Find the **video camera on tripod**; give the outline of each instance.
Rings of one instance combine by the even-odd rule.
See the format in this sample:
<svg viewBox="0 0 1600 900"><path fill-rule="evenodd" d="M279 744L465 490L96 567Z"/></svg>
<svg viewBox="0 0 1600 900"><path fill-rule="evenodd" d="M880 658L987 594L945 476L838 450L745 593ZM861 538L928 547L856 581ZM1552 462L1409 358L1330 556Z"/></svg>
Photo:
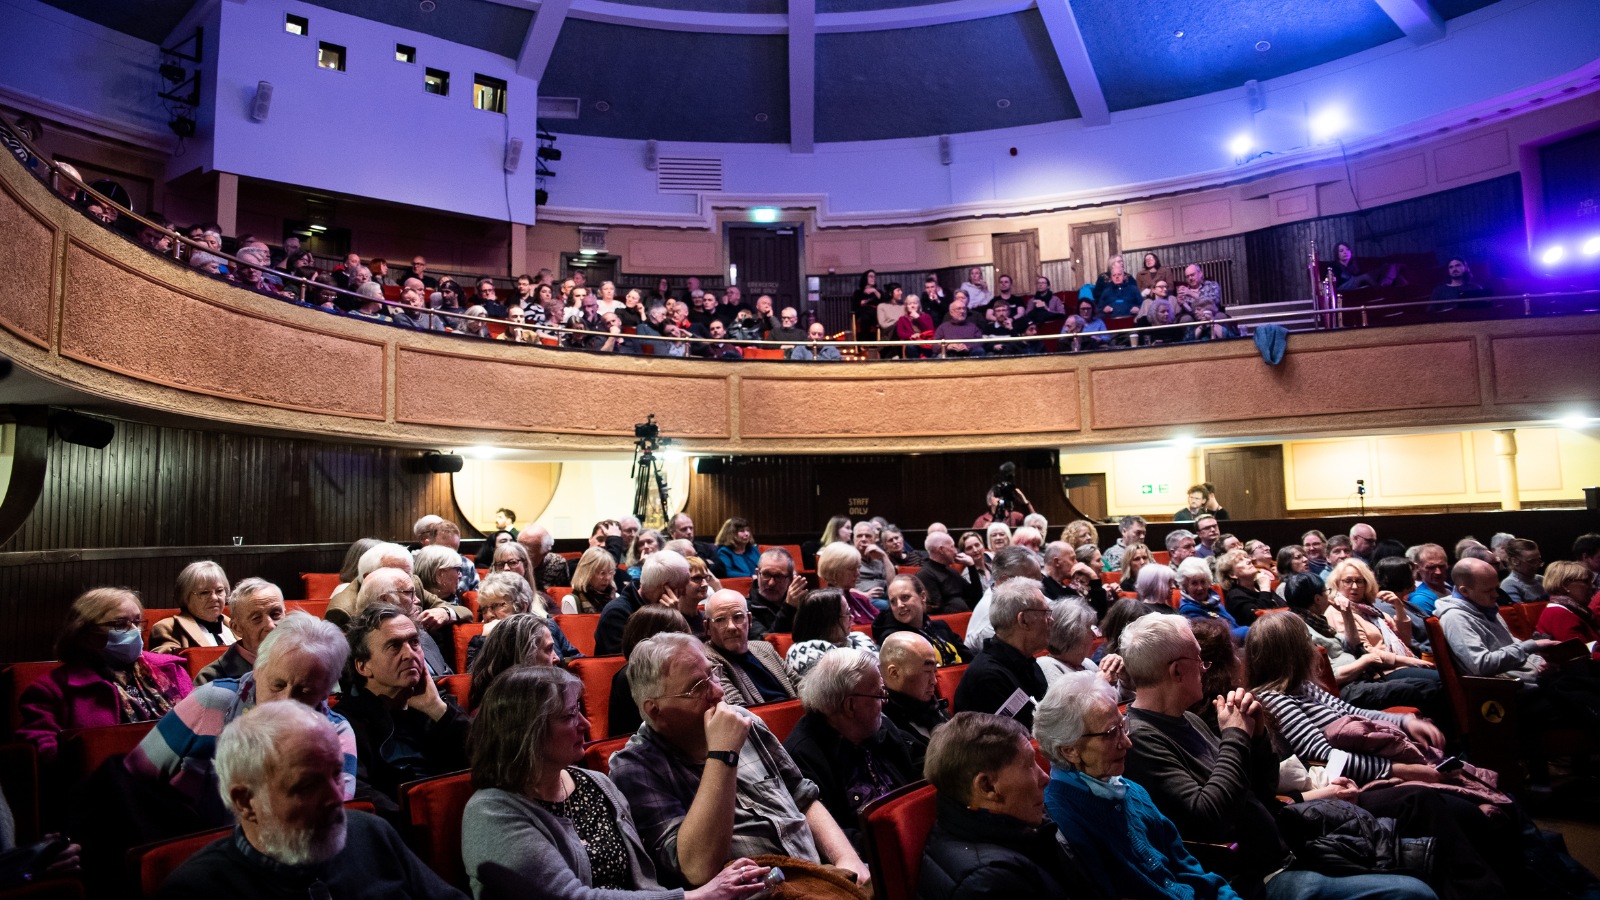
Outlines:
<svg viewBox="0 0 1600 900"><path fill-rule="evenodd" d="M669 491L661 462L656 455L657 451L672 443L672 439L662 436L660 426L654 422L654 414L648 414L645 423L636 423L634 427L634 440L635 452L630 474L636 486L633 514L649 527L661 527L667 521L669 506ZM652 504L650 496L652 483L657 494L658 504ZM659 507L661 519L656 521L651 514L652 507Z"/></svg>
<svg viewBox="0 0 1600 900"><path fill-rule="evenodd" d="M999 521L1004 521L1004 517L1010 513L1019 509L1019 503L1015 483L1016 465L1009 461L1002 464L997 471L994 484L991 490L998 504L995 517Z"/></svg>

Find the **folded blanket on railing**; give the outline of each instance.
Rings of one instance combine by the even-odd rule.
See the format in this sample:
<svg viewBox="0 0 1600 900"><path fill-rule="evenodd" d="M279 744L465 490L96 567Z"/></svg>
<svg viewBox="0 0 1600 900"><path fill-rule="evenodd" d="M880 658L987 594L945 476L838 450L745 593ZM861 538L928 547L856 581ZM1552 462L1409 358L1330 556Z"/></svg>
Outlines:
<svg viewBox="0 0 1600 900"><path fill-rule="evenodd" d="M1283 326L1267 324L1254 327L1253 334L1255 344L1264 362L1271 366L1280 364L1285 353L1288 333Z"/></svg>

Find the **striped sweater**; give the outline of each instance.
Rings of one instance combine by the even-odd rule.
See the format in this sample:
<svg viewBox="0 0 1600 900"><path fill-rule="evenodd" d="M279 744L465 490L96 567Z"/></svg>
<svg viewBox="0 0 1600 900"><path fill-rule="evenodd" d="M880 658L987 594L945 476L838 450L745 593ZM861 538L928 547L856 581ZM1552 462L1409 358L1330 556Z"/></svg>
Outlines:
<svg viewBox="0 0 1600 900"><path fill-rule="evenodd" d="M219 679L198 687L173 707L125 758L125 767L135 775L165 781L191 799L200 798L204 792L216 793L217 788L213 762L218 737L228 723L256 705L253 672L238 679ZM354 732L344 717L333 711L324 700L317 708L335 729L343 755L342 769L345 800L353 799L356 785L356 744Z"/></svg>
<svg viewBox="0 0 1600 900"><path fill-rule="evenodd" d="M1395 714L1357 708L1308 681L1293 693L1262 690L1254 694L1271 714L1280 737L1302 761L1309 765L1326 763L1333 749L1325 737L1325 730L1341 717L1354 715L1404 726L1405 717ZM1342 774L1360 785L1390 776L1390 762L1380 757L1352 753Z"/></svg>

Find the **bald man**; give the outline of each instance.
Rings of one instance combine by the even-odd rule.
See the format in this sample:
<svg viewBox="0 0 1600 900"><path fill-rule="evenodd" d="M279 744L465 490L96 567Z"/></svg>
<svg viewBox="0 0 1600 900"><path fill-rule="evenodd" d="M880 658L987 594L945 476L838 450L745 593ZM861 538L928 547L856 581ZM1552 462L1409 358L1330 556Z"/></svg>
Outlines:
<svg viewBox="0 0 1600 900"><path fill-rule="evenodd" d="M1437 604L1436 611L1453 659L1464 675L1487 677L1514 677L1526 686L1517 696L1518 731L1526 735L1551 728L1579 728L1600 739L1600 680L1585 672L1565 671L1549 663L1541 654L1560 646L1562 642L1548 639L1518 640L1512 636L1496 605L1498 579L1495 567L1484 560L1469 558L1459 561L1451 571L1455 591Z"/></svg>
<svg viewBox="0 0 1600 900"><path fill-rule="evenodd" d="M750 641L749 634L751 622L746 596L730 589L721 589L711 594L706 601L706 653L715 670L727 703L747 707L796 698L797 692L788 674L784 660L773 645L764 640Z"/></svg>
<svg viewBox="0 0 1600 900"><path fill-rule="evenodd" d="M933 729L949 719L948 702L936 696L938 653L928 640L914 631L893 632L884 639L879 652L880 670L889 699L884 703L883 714L916 744L917 762L920 766Z"/></svg>
<svg viewBox="0 0 1600 900"><path fill-rule="evenodd" d="M552 552L554 539L546 527L532 523L520 532L515 539L528 551L531 567L527 575L536 590L545 591L552 587L571 587L570 574L566 559Z"/></svg>
<svg viewBox="0 0 1600 900"><path fill-rule="evenodd" d="M1351 529L1349 533L1353 554L1359 557L1370 566L1373 564L1372 555L1376 548L1378 540L1375 529L1371 525L1364 523L1356 523Z"/></svg>

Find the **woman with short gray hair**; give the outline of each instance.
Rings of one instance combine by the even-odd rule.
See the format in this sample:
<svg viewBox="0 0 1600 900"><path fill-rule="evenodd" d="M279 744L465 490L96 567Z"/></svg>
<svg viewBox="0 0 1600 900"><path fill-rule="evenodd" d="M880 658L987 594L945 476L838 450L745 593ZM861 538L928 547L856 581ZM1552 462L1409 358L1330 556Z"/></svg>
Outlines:
<svg viewBox="0 0 1600 900"><path fill-rule="evenodd" d="M613 900L744 900L764 890L767 869L742 858L731 862L706 885L686 892L660 886L650 852L638 835L627 800L606 775L580 767L589 725L582 711L583 683L562 669L542 667L509 670L490 688L471 729L469 744L474 791L462 817L462 853L474 898L523 898L531 892L547 898L607 898Z"/></svg>
<svg viewBox="0 0 1600 900"><path fill-rule="evenodd" d="M1050 614L1051 625L1047 655L1036 660L1050 684L1072 672L1088 672L1097 674L1109 684L1116 685L1120 679L1123 666L1122 658L1116 652L1107 652L1097 666L1091 659L1099 633L1095 611L1084 601L1074 597L1052 602Z"/></svg>
<svg viewBox="0 0 1600 900"><path fill-rule="evenodd" d="M1045 793L1046 810L1102 895L1133 898L1162 898L1176 895L1233 900L1237 895L1221 876L1205 871L1186 849L1175 826L1158 809L1143 787L1122 777L1130 739L1112 688L1091 672L1070 673L1053 684L1035 712L1034 735L1053 768Z"/></svg>
<svg viewBox="0 0 1600 900"><path fill-rule="evenodd" d="M1174 581L1174 573L1170 567L1157 564L1147 564L1140 569L1135 584L1135 590L1138 600L1150 607L1171 610L1173 606L1171 595Z"/></svg>
<svg viewBox="0 0 1600 900"><path fill-rule="evenodd" d="M447 604L464 607L464 601L459 592L462 557L451 548L438 544L431 544L420 549L413 557L413 572L427 590Z"/></svg>
<svg viewBox="0 0 1600 900"><path fill-rule="evenodd" d="M156 622L150 630L149 643L151 652L176 655L185 648L223 646L230 645L237 640L224 613L230 589L228 578L219 564L206 560L189 563L178 575L175 591L175 603L181 613Z"/></svg>

